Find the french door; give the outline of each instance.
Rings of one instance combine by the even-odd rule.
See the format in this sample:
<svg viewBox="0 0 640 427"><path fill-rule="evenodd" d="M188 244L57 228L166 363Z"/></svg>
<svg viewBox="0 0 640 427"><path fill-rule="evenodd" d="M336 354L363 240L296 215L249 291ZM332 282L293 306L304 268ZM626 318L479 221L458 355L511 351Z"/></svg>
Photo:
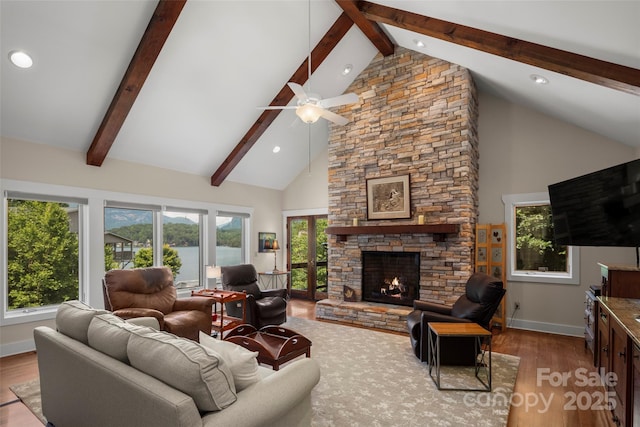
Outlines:
<svg viewBox="0 0 640 427"><path fill-rule="evenodd" d="M328 222L326 215L312 215L308 216L290 217L287 220L288 240L288 263L291 274L291 296L305 299L318 300L327 298L327 236L325 232Z"/></svg>

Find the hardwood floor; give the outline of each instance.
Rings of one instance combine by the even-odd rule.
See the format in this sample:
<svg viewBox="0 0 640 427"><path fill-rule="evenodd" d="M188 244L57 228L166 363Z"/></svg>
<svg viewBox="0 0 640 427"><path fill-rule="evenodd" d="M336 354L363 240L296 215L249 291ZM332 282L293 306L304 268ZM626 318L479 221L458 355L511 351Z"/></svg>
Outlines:
<svg viewBox="0 0 640 427"><path fill-rule="evenodd" d="M591 410L591 406L598 403L598 397L602 395L603 389L599 387L582 387L580 380L596 370L592 366L591 354L585 349L583 340L579 338L512 329L508 329L505 333L494 333L492 351L521 357L519 371L509 416L508 427L562 426L569 427L614 427L606 410ZM28 381L38 377L37 361L35 352L31 352L0 359L0 414L0 427L43 427L40 423L9 389L10 385ZM312 301L292 300L288 308L288 315L308 319L315 319L315 305ZM571 375L563 385L554 385L554 381L558 374ZM584 373L576 369L584 369Z"/></svg>

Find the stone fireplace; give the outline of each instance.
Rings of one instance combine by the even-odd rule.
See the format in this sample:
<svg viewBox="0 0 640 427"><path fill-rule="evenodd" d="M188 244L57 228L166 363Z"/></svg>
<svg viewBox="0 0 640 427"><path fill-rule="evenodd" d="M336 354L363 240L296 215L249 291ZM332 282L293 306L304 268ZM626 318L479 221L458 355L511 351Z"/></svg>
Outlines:
<svg viewBox="0 0 640 427"><path fill-rule="evenodd" d="M375 301L363 296L362 283L363 269L362 254L368 252L410 253L418 255L418 298L451 305L464 291L464 286L473 269L474 228L477 218L478 162L477 107L476 89L469 72L463 67L398 47L395 54L388 57L377 56L345 92L356 92L361 99L358 104L343 107L336 112L352 119L346 126L331 125L329 141L329 160L328 299L317 302L316 313L317 318L337 320L369 327L406 331L406 316L412 309L409 305ZM410 175L410 219L367 219L366 179L399 176ZM418 225L418 215L423 215L425 225ZM447 226L455 229L440 232L440 228ZM354 218L358 218L358 226L353 225Z"/></svg>

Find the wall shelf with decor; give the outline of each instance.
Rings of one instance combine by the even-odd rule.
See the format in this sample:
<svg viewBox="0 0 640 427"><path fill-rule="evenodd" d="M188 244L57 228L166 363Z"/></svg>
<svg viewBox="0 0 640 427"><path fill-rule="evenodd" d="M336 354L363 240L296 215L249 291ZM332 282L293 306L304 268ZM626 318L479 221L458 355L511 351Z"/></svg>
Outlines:
<svg viewBox="0 0 640 427"><path fill-rule="evenodd" d="M375 234L434 234L434 241L444 241L447 235L459 233L459 224L399 224L397 225L374 225L352 226L331 226L326 228L326 234L336 235L338 241L346 241L348 235Z"/></svg>
<svg viewBox="0 0 640 427"><path fill-rule="evenodd" d="M476 224L476 231L475 260L475 271L485 273L502 280L505 290L507 286L506 273L506 224ZM505 295L492 320L493 324L499 324L502 331L506 331L506 297Z"/></svg>

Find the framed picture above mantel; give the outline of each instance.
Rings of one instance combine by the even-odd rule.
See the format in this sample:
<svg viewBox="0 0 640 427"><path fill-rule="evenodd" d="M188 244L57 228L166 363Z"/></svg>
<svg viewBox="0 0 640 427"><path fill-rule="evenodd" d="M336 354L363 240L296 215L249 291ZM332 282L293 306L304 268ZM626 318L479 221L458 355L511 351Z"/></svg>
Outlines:
<svg viewBox="0 0 640 427"><path fill-rule="evenodd" d="M376 219L401 219L410 218L411 214L410 205L410 186L409 175L400 175L396 176L381 178L371 178L366 180L367 196L367 219L371 220Z"/></svg>

